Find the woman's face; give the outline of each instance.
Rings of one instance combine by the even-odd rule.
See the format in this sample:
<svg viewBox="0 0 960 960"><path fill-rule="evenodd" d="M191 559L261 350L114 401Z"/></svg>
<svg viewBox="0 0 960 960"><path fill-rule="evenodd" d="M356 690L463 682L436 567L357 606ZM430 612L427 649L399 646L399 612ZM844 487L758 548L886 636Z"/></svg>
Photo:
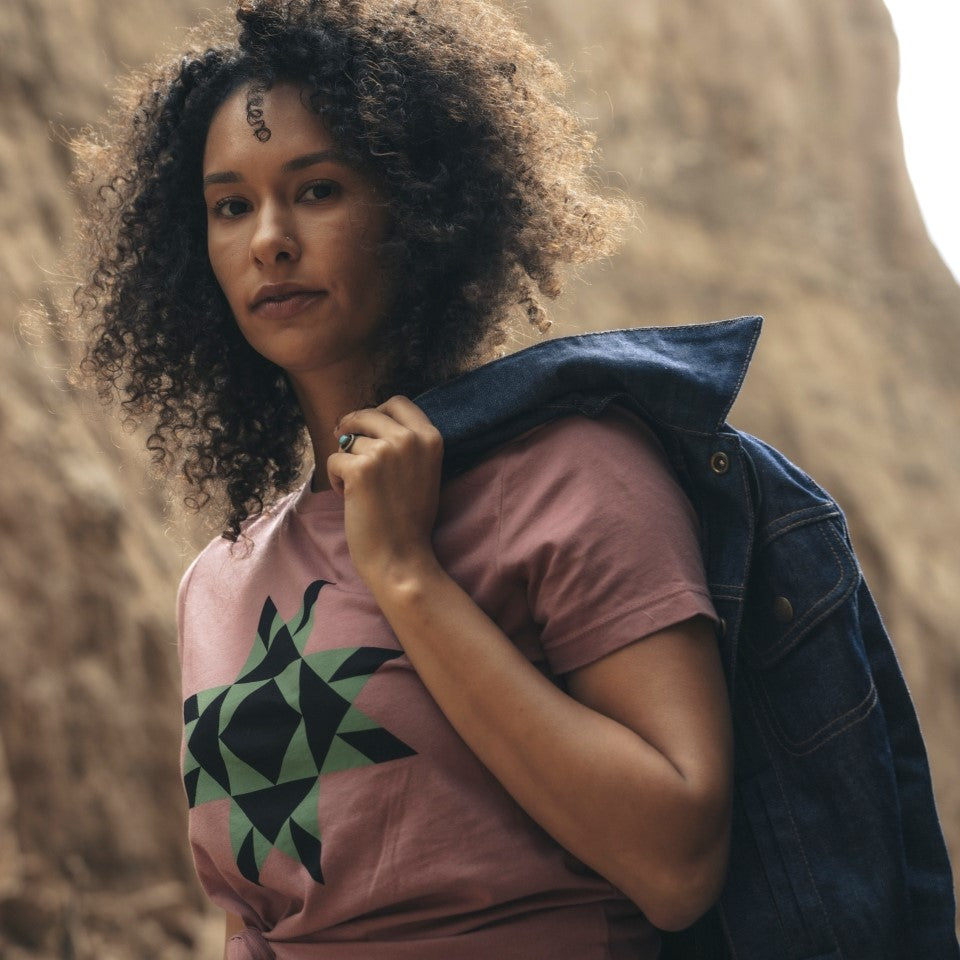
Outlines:
<svg viewBox="0 0 960 960"><path fill-rule="evenodd" d="M300 87L279 84L263 95L264 119L272 134L266 142L257 141L247 120L247 88L239 89L218 108L208 131L203 164L210 264L244 336L255 350L288 372L295 381L318 371L338 368L342 375L363 381L369 378L373 338L390 304L377 247L387 231L388 214L373 184L345 160L320 119L303 104Z"/></svg>

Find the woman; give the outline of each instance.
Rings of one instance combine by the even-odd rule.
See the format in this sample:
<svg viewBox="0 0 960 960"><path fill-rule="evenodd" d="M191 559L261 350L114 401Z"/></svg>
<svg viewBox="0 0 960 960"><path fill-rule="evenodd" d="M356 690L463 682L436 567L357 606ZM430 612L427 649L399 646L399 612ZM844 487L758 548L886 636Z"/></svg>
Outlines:
<svg viewBox="0 0 960 960"><path fill-rule="evenodd" d="M693 515L651 434L627 413L564 418L507 443L472 469L442 483L443 441L411 397L488 359L517 309L545 327L540 297L559 293L559 267L608 254L629 209L594 195L586 174L592 143L561 103L558 71L487 0L291 2L253 0L238 8L239 36L206 26L199 47L168 68L128 108L124 135L114 147L89 144L91 177L102 186L93 214L94 270L78 301L99 322L86 362L135 417L154 417L150 447L160 459L179 460L197 503L226 502L226 528L185 574L178 602L184 697L184 772L196 866L209 896L227 912L228 955L351 958L616 958L657 956L657 928L682 929L718 896L727 860L731 751L728 709ZM303 462L307 437L315 470L293 494Z"/></svg>

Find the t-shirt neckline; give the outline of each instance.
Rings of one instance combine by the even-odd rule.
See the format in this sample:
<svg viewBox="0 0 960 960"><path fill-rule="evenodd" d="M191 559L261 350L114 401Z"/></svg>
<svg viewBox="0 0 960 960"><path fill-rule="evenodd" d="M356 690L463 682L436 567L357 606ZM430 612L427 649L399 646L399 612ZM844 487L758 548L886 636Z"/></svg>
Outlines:
<svg viewBox="0 0 960 960"><path fill-rule="evenodd" d="M343 497L331 488L315 491L311 490L314 472L311 472L297 494L294 504L294 510L299 514L321 512L331 514L343 514Z"/></svg>

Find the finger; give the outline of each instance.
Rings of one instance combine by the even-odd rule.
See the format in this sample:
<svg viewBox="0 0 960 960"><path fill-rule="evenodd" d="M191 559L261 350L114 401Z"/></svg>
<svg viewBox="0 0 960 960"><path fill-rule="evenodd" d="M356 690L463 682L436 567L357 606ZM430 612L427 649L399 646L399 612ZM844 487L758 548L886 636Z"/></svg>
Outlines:
<svg viewBox="0 0 960 960"><path fill-rule="evenodd" d="M444 444L443 437L424 412L412 401L406 397L398 395L388 400L377 409L388 414L398 423L404 426L416 439L420 449L438 461L442 460L444 452Z"/></svg>
<svg viewBox="0 0 960 960"><path fill-rule="evenodd" d="M437 432L432 422L417 404L405 396L395 395L376 408L387 414L397 422L420 434Z"/></svg>
<svg viewBox="0 0 960 960"><path fill-rule="evenodd" d="M382 439L395 439L404 435L408 430L389 415L377 409L366 408L345 415L338 423L334 432L338 437L352 433L361 436Z"/></svg>
<svg viewBox="0 0 960 960"><path fill-rule="evenodd" d="M356 443L350 452L338 451L328 456L326 463L328 477L332 488L342 495L346 487L369 463L369 455L374 449L373 445L382 441L374 441L367 438L357 437ZM361 440L367 441L365 445L360 444ZM357 450L358 445L361 449Z"/></svg>
<svg viewBox="0 0 960 960"><path fill-rule="evenodd" d="M345 455L339 452L329 455L326 461L326 470L328 479L330 486L341 498L344 494L344 480L342 474L341 460L337 459Z"/></svg>

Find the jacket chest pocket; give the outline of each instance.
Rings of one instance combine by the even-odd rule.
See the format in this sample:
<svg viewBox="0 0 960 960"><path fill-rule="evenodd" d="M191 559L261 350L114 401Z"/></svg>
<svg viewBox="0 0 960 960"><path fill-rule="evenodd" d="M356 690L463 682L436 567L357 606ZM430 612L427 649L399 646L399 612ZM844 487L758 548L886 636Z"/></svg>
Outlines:
<svg viewBox="0 0 960 960"><path fill-rule="evenodd" d="M780 523L779 531L771 535L754 557L743 640L745 655L759 704L781 746L795 755L808 753L841 734L867 716L876 702L876 691L861 640L855 597L861 574L845 536L836 510Z"/></svg>

